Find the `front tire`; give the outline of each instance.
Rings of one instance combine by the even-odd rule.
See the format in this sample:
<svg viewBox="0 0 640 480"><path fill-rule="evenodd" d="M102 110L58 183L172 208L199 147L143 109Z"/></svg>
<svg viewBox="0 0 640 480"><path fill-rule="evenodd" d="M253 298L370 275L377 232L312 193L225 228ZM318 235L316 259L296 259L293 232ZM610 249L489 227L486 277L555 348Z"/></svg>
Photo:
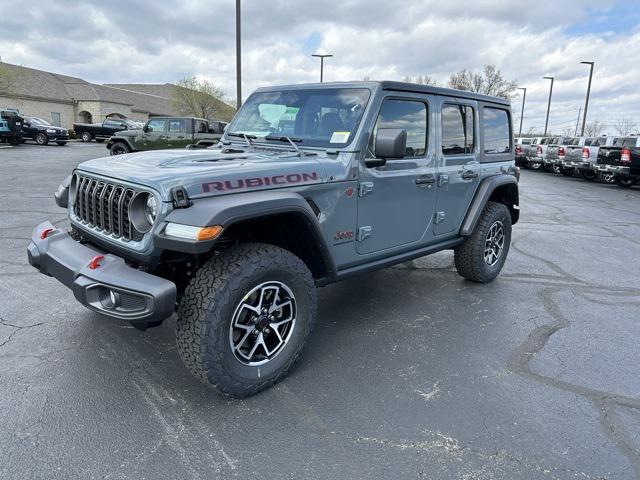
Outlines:
<svg viewBox="0 0 640 480"><path fill-rule="evenodd" d="M42 133L37 133L35 137L35 140L38 145L45 146L49 143L49 140L46 134Z"/></svg>
<svg viewBox="0 0 640 480"><path fill-rule="evenodd" d="M187 287L179 305L176 332L178 350L184 363L195 376L221 393L229 396L244 397L254 394L274 384L284 377L300 355L308 338L314 322L317 302L314 280L305 263L289 251L271 245L250 243L236 246L211 259L199 269Z"/></svg>
<svg viewBox="0 0 640 480"><path fill-rule="evenodd" d="M468 280L480 283L487 283L492 281L500 272L506 260L510 245L512 225L510 212L504 204L489 201L486 206L472 234L459 246L454 251L454 259L456 268L459 274Z"/></svg>
<svg viewBox="0 0 640 480"><path fill-rule="evenodd" d="M90 132L83 132L81 135L81 140L84 142L91 142L92 138L92 136Z"/></svg>

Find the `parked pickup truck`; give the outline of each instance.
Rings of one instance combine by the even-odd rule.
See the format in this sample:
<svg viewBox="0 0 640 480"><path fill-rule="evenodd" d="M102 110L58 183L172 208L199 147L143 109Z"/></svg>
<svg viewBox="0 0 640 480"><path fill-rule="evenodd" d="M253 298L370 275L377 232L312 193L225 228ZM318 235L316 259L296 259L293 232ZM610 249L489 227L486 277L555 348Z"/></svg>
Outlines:
<svg viewBox="0 0 640 480"><path fill-rule="evenodd" d="M519 138L514 138L514 145L515 159L516 165L524 167L528 166L528 160L531 155L531 151L533 139L528 137L523 137Z"/></svg>
<svg viewBox="0 0 640 480"><path fill-rule="evenodd" d="M194 145L198 147L205 147L213 145L218 142L222 135L222 127L204 119L188 117L154 117L145 124L142 129L122 131L115 134L110 138L107 147L112 155L118 155L138 151L174 148L183 148L189 145Z"/></svg>
<svg viewBox="0 0 640 480"><path fill-rule="evenodd" d="M595 166L599 147L604 145L611 144L615 137L609 137L603 136L598 138L590 137L579 137L573 141L567 148L565 156L562 162L563 171L569 171L576 172L583 178L587 180L592 180L596 179L598 175Z"/></svg>
<svg viewBox="0 0 640 480"><path fill-rule="evenodd" d="M500 273L509 252L513 224L519 220L519 195L513 145L510 103L505 99L468 92L399 82L335 82L321 84L260 88L245 101L217 145L208 148L146 152L89 160L77 166L56 192L56 202L66 210L72 229L69 233L58 213L59 226L44 221L34 229L28 249L29 264L67 286L80 303L114 321L127 321L142 329L155 326L175 314L177 351L194 376L227 395L246 397L282 380L303 351L315 321L318 300L316 287L451 248L458 274L472 282L489 283ZM354 309L365 308L368 298L350 297ZM468 287L450 281L452 291ZM376 285L380 291L392 285ZM503 283L490 290L498 293Z"/></svg>
<svg viewBox="0 0 640 480"><path fill-rule="evenodd" d="M562 159L563 161L566 153L566 147L570 144L573 139L570 137L553 137L542 157L545 168L554 172L555 173L562 173Z"/></svg>
<svg viewBox="0 0 640 480"><path fill-rule="evenodd" d="M614 180L616 184L622 187L628 188L640 182L640 137L634 136L632 137L620 137L615 140L611 146L601 146L598 152L597 163L597 170L604 173L610 173L614 174Z"/></svg>
<svg viewBox="0 0 640 480"><path fill-rule="evenodd" d="M544 157L546 154L546 150L549 144L553 139L552 137L536 137L533 141L532 146L530 150L530 157L528 157L529 167L535 170L540 169L544 164Z"/></svg>
<svg viewBox="0 0 640 480"><path fill-rule="evenodd" d="M101 143L110 138L116 132L127 130L134 130L140 128L140 123L125 119L115 119L107 118L100 124L92 124L74 123L73 128L77 136L84 142L91 142L92 138L96 140L96 142Z"/></svg>

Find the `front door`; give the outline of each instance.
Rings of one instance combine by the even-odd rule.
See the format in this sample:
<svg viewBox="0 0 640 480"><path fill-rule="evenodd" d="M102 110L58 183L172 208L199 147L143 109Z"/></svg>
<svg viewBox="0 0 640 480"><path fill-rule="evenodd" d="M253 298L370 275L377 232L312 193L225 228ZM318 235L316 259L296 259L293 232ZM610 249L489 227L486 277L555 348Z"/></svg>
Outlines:
<svg viewBox="0 0 640 480"><path fill-rule="evenodd" d="M481 168L478 158L478 111L477 102L454 98L440 97L440 131L438 151L438 177L437 200L434 231L437 236L456 233L462 222L468 206L479 183Z"/></svg>
<svg viewBox="0 0 640 480"><path fill-rule="evenodd" d="M146 128L142 135L144 149L149 150L166 148L166 119L162 118L152 119L147 123Z"/></svg>
<svg viewBox="0 0 640 480"><path fill-rule="evenodd" d="M379 128L399 128L407 131L406 157L402 159L389 159L385 166L368 168L362 163L360 167L360 179L358 195L357 252L362 255L395 248L399 249L431 240L432 234L430 229L435 205L435 159L429 133L432 123L429 116L433 103L433 97L426 95L417 97L412 94L386 97L383 101L370 141L366 156L373 157L376 133Z"/></svg>

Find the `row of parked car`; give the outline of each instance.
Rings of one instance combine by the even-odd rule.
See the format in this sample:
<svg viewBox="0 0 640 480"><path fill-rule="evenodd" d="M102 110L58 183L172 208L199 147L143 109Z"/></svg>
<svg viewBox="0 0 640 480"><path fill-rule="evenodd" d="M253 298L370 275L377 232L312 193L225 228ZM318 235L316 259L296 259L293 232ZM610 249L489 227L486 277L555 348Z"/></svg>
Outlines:
<svg viewBox="0 0 640 480"><path fill-rule="evenodd" d="M542 169L569 176L578 175L587 180L592 181L598 179L606 183L615 183L622 187L628 188L640 182L640 136L568 137L521 137L515 139L515 152L516 162L519 166L536 170Z"/></svg>

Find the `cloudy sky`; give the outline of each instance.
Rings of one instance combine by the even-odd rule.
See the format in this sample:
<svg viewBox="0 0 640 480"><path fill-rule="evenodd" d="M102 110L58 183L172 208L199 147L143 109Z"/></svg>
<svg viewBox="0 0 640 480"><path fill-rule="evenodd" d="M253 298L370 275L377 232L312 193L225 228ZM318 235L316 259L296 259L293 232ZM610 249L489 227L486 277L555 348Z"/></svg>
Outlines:
<svg viewBox="0 0 640 480"><path fill-rule="evenodd" d="M429 75L444 84L451 73L463 68L480 69L485 64L496 64L509 79L515 79L528 89L523 130L534 127L543 128L549 84L542 76L556 76L549 125L557 133L574 124L586 93L588 66L578 63L583 60L596 61L589 118L611 125L621 116L640 119L640 0L575 0L537 1L473 0L340 0L247 0L243 2L243 93L245 97L257 86L317 81L319 74L318 60L310 57L313 52L334 54L325 65L325 80L400 79L406 76ZM80 77L97 83L150 83L173 82L185 76L205 77L220 86L230 97L235 97L235 2L231 0L175 0L171 2L125 1L94 2L81 0L26 2L0 0L0 55L3 61ZM521 98L513 99L513 110L519 115Z"/></svg>

